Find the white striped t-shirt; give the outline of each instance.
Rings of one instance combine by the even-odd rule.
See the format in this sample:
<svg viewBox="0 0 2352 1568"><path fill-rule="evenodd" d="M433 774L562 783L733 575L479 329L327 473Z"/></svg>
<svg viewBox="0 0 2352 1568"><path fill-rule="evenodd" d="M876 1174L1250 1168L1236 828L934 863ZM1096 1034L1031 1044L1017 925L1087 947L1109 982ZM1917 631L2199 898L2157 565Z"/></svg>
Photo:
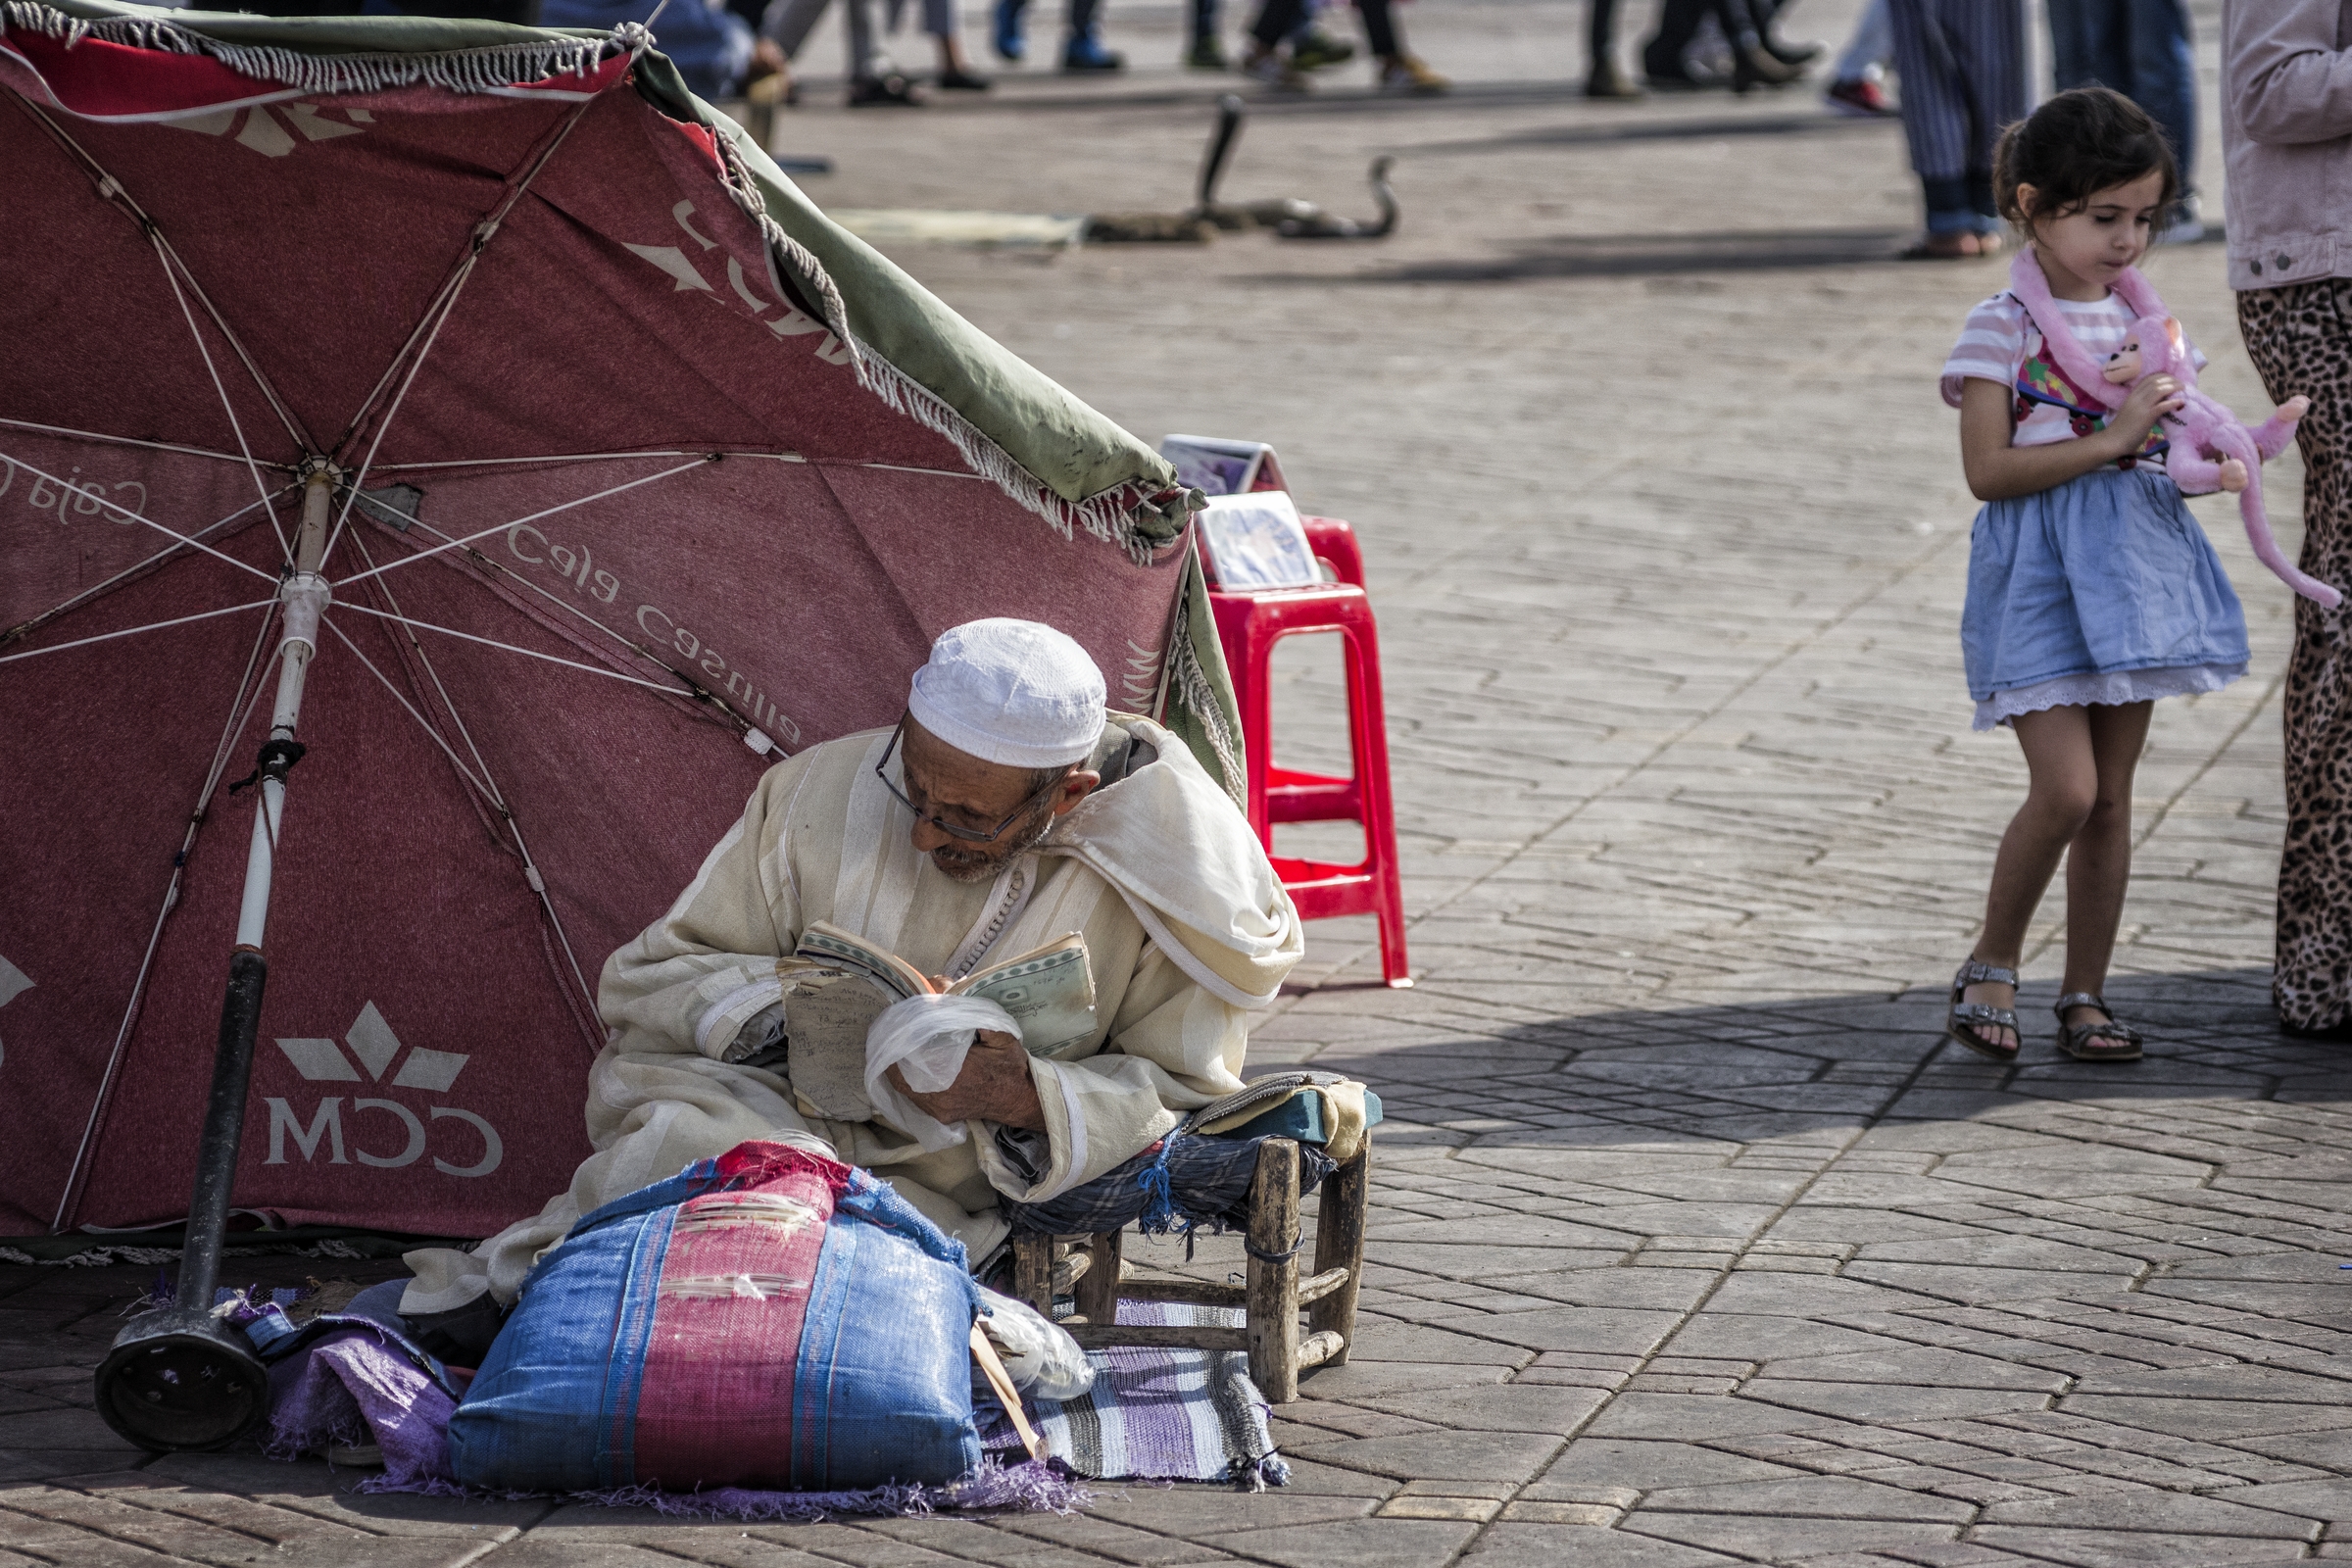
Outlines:
<svg viewBox="0 0 2352 1568"><path fill-rule="evenodd" d="M2044 350L2042 338L2022 302L2006 290L1983 302L1971 312L1941 374L1940 391L1947 405L1959 407L1966 378L1990 380L2009 389L2013 398L2013 447L2045 444L2090 434L2105 426L2110 413L2088 389L2074 388ZM2055 301L2076 340L2094 361L2102 363L2132 336L2134 317L2123 300L2112 293L2097 302ZM2135 462L2161 465L2164 428L2160 426ZM2200 371L2208 362L2191 344L2191 359Z"/></svg>

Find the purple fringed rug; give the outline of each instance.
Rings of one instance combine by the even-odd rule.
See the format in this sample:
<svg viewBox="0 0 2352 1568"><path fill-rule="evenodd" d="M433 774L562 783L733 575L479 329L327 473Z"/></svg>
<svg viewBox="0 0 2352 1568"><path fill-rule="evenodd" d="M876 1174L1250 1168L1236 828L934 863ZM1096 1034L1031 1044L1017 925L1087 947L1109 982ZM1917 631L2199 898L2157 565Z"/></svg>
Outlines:
<svg viewBox="0 0 2352 1568"><path fill-rule="evenodd" d="M802 1493L730 1488L679 1494L645 1486L572 1494L569 1501L652 1509L666 1515L772 1522L814 1521L836 1516L907 1516L1002 1510L1074 1512L1090 1504L1083 1481L1141 1480L1222 1482L1257 1488L1288 1483L1289 1469L1273 1450L1265 1401L1249 1378L1245 1353L1121 1348L1092 1352L1096 1389L1075 1401L1034 1400L1030 1414L1049 1450L1045 1460L1026 1460L1003 1409L984 1399L979 1412L987 1455L971 1474L944 1486L903 1485L858 1492ZM450 1477L444 1434L456 1401L437 1365L381 1326L348 1319L272 1367L273 1398L266 1450L276 1458L371 1444L381 1450L385 1470L360 1482L357 1491L491 1499L525 1495L465 1488ZM1236 1324L1241 1313L1215 1308L1126 1301L1122 1322Z"/></svg>
<svg viewBox="0 0 2352 1568"><path fill-rule="evenodd" d="M1122 1348L1089 1352L1098 1377L1091 1393L1071 1401L1033 1400L1029 1412L1052 1459L1089 1480L1214 1481L1257 1489L1288 1484L1289 1467L1276 1453L1268 1425L1268 1404L1249 1375L1246 1352ZM1122 1300L1118 1321L1136 1325L1241 1326L1246 1318L1240 1309ZM1019 1441L1000 1406L987 1400L981 1404L981 1437L991 1454L1020 1454Z"/></svg>
<svg viewBox="0 0 2352 1568"><path fill-rule="evenodd" d="M272 1366L272 1406L264 1451L282 1460L338 1447L375 1446L385 1469L359 1482L357 1491L493 1499L526 1495L464 1488L450 1476L445 1434L456 1403L446 1372L387 1327L353 1317L335 1318L335 1327ZM666 1515L765 1522L812 1522L835 1516L924 1516L938 1513L1014 1510L1071 1513L1087 1506L1092 1497L1067 1467L1053 1460L1006 1463L992 1454L968 1475L945 1486L899 1485L858 1492L802 1493L728 1488L681 1494L644 1486L573 1494L565 1500L608 1506L648 1508ZM379 1291L378 1302L354 1301L363 1311L382 1308L398 1297Z"/></svg>

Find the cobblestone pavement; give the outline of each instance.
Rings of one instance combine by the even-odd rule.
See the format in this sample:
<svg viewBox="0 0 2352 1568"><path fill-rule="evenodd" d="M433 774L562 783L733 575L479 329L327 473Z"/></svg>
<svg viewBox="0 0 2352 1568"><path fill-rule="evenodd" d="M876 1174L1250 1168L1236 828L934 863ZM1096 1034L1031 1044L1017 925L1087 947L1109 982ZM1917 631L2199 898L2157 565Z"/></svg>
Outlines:
<svg viewBox="0 0 2352 1568"><path fill-rule="evenodd" d="M350 1496L323 1466L183 1457L140 1463L87 1410L87 1375L142 1270L0 1270L0 1562L935 1564L1624 1565L2264 1563L2352 1555L2352 1382L2346 1381L2347 1075L2336 1047L2278 1036L2266 1002L2286 592L2256 568L2226 508L2197 503L2249 604L2255 672L2228 693L2161 706L2140 778L2138 871L2110 996L2153 1037L2143 1064L2092 1070L2056 1057L2047 1021L2064 908L2053 894L2028 963L2026 1059L2002 1071L1938 1044L1937 990L1970 942L1994 839L2024 781L2011 741L1969 733L1955 644L1970 513L1933 373L1966 306L2001 283L1999 267L1894 265L1913 202L1894 127L1827 119L1800 93L1589 107L1558 83L1582 69L1576 5L1434 2L1408 12L1416 42L1463 90L1427 103L1337 90L1256 114L1229 190L1354 206L1364 158L1396 151L1406 227L1378 248L1230 238L1204 249L895 253L951 302L1135 430L1253 434L1275 441L1309 506L1358 523L1381 613L1417 989L1384 991L1362 921L1314 927L1310 965L1258 1035L1254 1060L1348 1067L1386 1098L1361 1340L1349 1366L1312 1375L1277 1424L1298 1479L1278 1493L1112 1488L1090 1515L722 1529L535 1504L464 1506ZM1176 8L1113 7L1111 35L1143 68L1113 85L1012 78L986 102L867 118L816 104L785 119L779 147L837 158L822 202L1066 212L1182 206L1219 79L1175 74ZM2263 409L2211 244L2161 254L2150 271L2215 361L2206 386L2243 411ZM1285 662L1280 732L1299 762L1336 761L1337 665L1319 651ZM1841 37L1850 5L1806 0L1794 30ZM274 1259L250 1272L380 1275L384 1268ZM2291 454L2270 481L2282 524L2298 506Z"/></svg>

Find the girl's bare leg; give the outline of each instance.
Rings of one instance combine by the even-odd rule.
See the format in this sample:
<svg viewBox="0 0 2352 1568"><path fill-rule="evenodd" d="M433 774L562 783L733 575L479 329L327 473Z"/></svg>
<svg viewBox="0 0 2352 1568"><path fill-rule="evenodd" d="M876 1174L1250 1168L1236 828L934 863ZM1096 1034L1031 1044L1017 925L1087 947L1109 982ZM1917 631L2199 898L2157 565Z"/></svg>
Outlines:
<svg viewBox="0 0 2352 1568"><path fill-rule="evenodd" d="M2121 707L2093 707L2086 710L2097 782L2095 803L2074 840L2067 858L2068 931L2064 992L2101 994L2119 927L2129 878L2132 844L2132 795L2136 764L2143 752L2154 705L2143 702ZM2078 1026L2102 1017L2096 1008L2071 1008L2065 1022Z"/></svg>
<svg viewBox="0 0 2352 1568"><path fill-rule="evenodd" d="M1988 896L1984 928L1973 954L1980 962L2015 968L2031 920L2063 856L2094 810L2100 782L2090 714L2096 710L2074 705L2016 716L2012 723L2030 769L2029 797L2007 827L1999 847ZM2014 1006L2015 987L1986 982L1967 987L1963 1000L2003 1007ZM2009 1029L1988 1027L1982 1031L2001 1045L2016 1044ZM2125 805L2127 865L2129 797Z"/></svg>

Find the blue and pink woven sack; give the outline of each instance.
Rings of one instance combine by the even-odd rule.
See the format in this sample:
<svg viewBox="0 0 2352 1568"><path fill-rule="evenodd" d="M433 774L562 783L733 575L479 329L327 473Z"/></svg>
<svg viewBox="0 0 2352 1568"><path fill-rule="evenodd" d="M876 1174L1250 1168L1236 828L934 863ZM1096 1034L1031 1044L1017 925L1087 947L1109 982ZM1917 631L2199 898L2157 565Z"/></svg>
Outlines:
<svg viewBox="0 0 2352 1568"><path fill-rule="evenodd" d="M955 1480L980 1460L971 1391L971 1331L979 1301L961 1248L867 1172L780 1144L750 1143L589 1213L536 1268L448 1428L449 1456L457 1478L469 1486L515 1491L592 1491L651 1483L674 1491L732 1486L818 1492Z"/></svg>

